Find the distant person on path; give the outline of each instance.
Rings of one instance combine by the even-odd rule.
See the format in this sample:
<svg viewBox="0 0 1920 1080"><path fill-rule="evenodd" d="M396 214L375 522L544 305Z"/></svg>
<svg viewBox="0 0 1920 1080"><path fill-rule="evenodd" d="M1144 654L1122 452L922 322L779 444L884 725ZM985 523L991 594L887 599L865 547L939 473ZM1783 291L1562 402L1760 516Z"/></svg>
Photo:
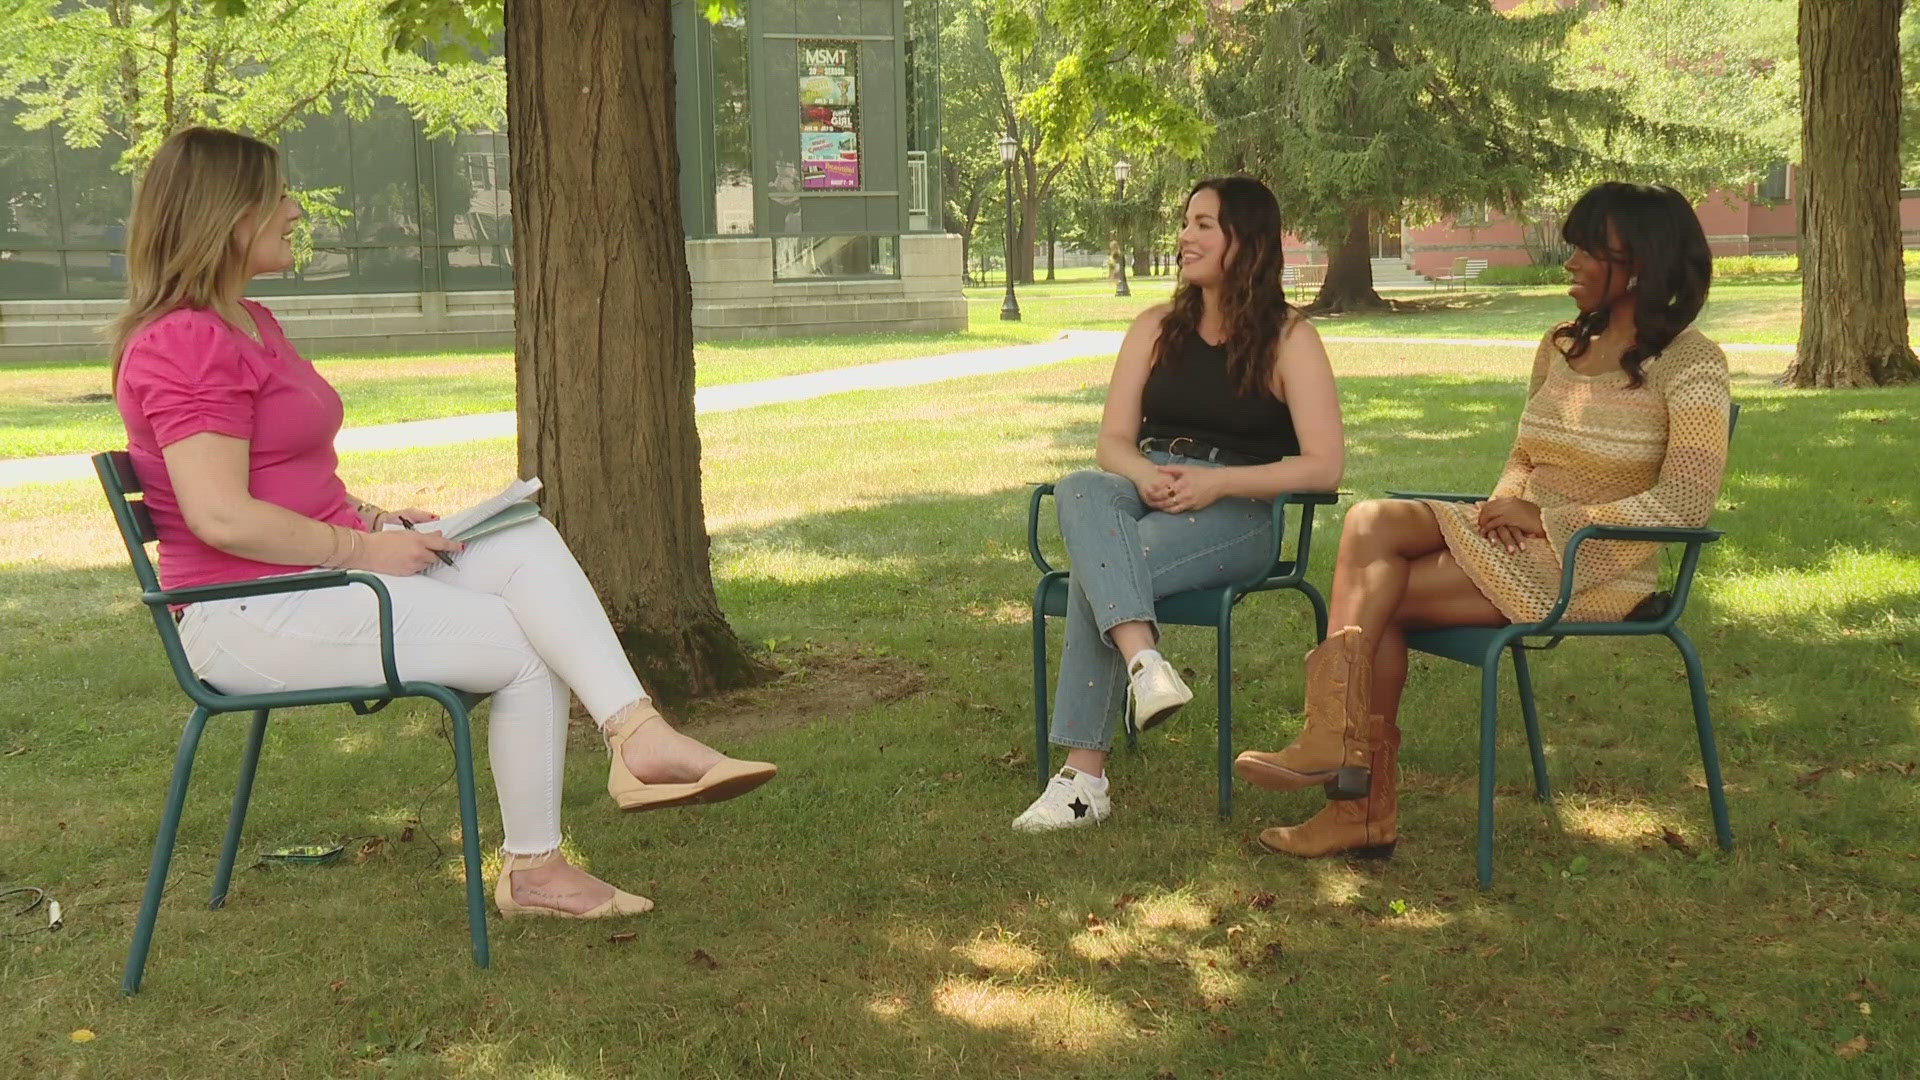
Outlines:
<svg viewBox="0 0 1920 1080"><path fill-rule="evenodd" d="M1106 764L1114 722L1124 702L1143 731L1165 721L1193 696L1157 647L1156 598L1245 579L1264 570L1272 549L1271 499L1280 492L1332 490L1343 475L1343 435L1333 372L1315 329L1282 295L1281 218L1274 194L1258 180L1234 177L1202 181L1189 194L1179 244L1179 284L1171 302L1150 308L1135 319L1120 346L1094 454L1100 469L1073 473L1059 481L1055 492L1060 529L1071 563L1067 620L1050 739L1068 749L1064 766L1012 827L1031 832L1093 825L1112 813Z"/></svg>
<svg viewBox="0 0 1920 1080"><path fill-rule="evenodd" d="M1712 256L1689 200L1670 187L1606 182L1584 193L1569 213L1561 233L1574 252L1567 262L1576 316L1548 333L1539 344L1513 450L1490 498L1481 504L1387 499L1362 502L1347 512L1333 580L1329 639L1306 658L1307 712L1304 731L1281 752L1243 752L1234 766L1241 779L1275 791L1325 785L1332 801L1302 826L1267 828L1259 840L1268 850L1300 856L1389 857L1396 842L1397 716L1406 675L1408 630L1539 622L1557 600L1566 540L1583 525L1698 527L1706 524L1720 488L1728 440L1729 386L1723 351L1691 326L1708 294ZM1567 620L1624 620L1656 590L1659 545L1605 540L1581 545Z"/></svg>
<svg viewBox="0 0 1920 1080"><path fill-rule="evenodd" d="M629 663L589 582L553 527L540 517L465 544L399 526L433 519L423 509L384 510L350 494L337 473L334 440L343 420L340 396L292 346L267 308L241 297L249 278L292 266L291 233L301 211L286 191L277 153L267 144L233 132L192 127L163 144L137 192L128 230L128 306L115 325L114 392L158 538L160 576L166 588L255 579L319 567L345 567L378 573L392 596L395 656L401 677L492 695L488 748L506 836L496 901L502 913L591 918L644 912L653 905L571 866L561 853L560 804L571 689L599 725L612 753L609 788L621 809L640 810L733 797L772 778L774 765L733 760L674 730L656 711ZM222 692L240 694L382 682L375 598L367 588L346 588L196 603L177 613L183 645L196 674Z"/></svg>

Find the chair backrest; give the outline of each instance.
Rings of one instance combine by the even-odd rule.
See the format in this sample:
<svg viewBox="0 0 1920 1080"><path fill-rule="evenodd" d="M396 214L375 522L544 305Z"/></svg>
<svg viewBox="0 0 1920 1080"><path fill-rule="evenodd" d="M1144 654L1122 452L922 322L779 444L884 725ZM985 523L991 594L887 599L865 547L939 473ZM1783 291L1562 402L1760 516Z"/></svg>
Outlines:
<svg viewBox="0 0 1920 1080"><path fill-rule="evenodd" d="M142 485L127 451L111 451L94 455L91 459L129 555L133 570L144 592L159 591L157 575L144 546L158 539L151 518L142 496Z"/></svg>
<svg viewBox="0 0 1920 1080"><path fill-rule="evenodd" d="M1456 257L1452 262L1449 276L1457 278L1466 277L1468 261L1465 257Z"/></svg>
<svg viewBox="0 0 1920 1080"><path fill-rule="evenodd" d="M149 594L160 592L160 583L145 546L158 538L142 496L142 485L126 451L111 451L94 455L91 459L129 555L131 566L143 592ZM193 674L179 635L178 628L165 604L149 603L148 608L170 666L181 688L198 702L204 703L208 691Z"/></svg>

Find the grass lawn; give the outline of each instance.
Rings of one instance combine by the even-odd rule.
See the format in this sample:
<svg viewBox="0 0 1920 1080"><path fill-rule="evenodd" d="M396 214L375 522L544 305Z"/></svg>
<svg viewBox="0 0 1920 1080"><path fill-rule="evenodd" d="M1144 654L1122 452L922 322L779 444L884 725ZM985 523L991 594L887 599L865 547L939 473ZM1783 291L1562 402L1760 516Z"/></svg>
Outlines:
<svg viewBox="0 0 1920 1080"><path fill-rule="evenodd" d="M1171 278L1135 279L1132 297L1117 298L1095 268L1075 268L1054 282L1019 287L1020 322L1000 320L1001 286L967 288L969 330L938 334L849 335L768 341L702 343L696 347L696 383L704 388L874 362L1037 342L1071 329L1124 330L1138 312L1170 295ZM350 426L512 410L515 386L510 353L489 354L364 354L315 358L317 364L342 393ZM99 362L0 365L0 459L89 452L119 443L123 436L106 391L106 367ZM1563 289L1518 288L1394 297L1419 309L1384 315L1322 317L1317 324L1326 336L1536 338L1568 313ZM1799 285L1740 281L1719 286L1701 319L1702 329L1720 342L1791 344L1798 332ZM1788 359L1783 355L1768 362L1783 371Z"/></svg>
<svg viewBox="0 0 1920 1080"><path fill-rule="evenodd" d="M1024 487L1087 462L1107 365L1101 361L714 415L701 422L716 586L736 630L788 670L780 682L682 712L692 729L735 751L781 762L781 779L749 798L715 807L622 817L605 798L599 753L580 732L565 794L567 843L613 880L654 896L657 912L617 926L492 921L494 968L468 966L447 752L435 714L405 705L363 720L342 709L300 711L270 727L245 850L339 839L351 855L332 869L243 871L224 911L203 905L239 753L241 719L215 722L203 746L142 996L123 1001L116 987L184 703L170 683L93 484L24 487L0 502L0 674L9 702L0 716L0 886L46 885L67 909L64 931L28 935L35 918L0 916L0 1056L13 1076L788 1077L1247 1077L1280 1074L1460 1077L1907 1076L1920 1056L1920 785L1920 536L1913 478L1920 390L1799 394L1772 387L1773 359L1734 356L1743 419L1704 571L1686 622L1707 663L1738 848L1714 848L1679 661L1663 641L1571 642L1533 665L1558 802L1534 804L1513 701L1505 702L1494 888L1472 887L1475 679L1461 666L1417 659L1407 703L1400 852L1384 866L1295 861L1257 854L1254 832L1313 812L1318 798L1241 791L1232 821L1213 816L1211 635L1170 628L1164 649L1195 674L1196 703L1113 764L1117 817L1099 830L1030 838L1005 827L1032 794ZM1530 352L1410 346L1333 348L1347 407L1351 489L1485 487L1505 457ZM1310 618L1284 593L1250 600L1240 615L1236 698L1241 746L1276 746L1295 729ZM497 487L513 467L512 445L498 441L415 452L348 455L342 467L354 489L381 500L452 506ZM1325 515L1314 575L1325 588L1338 512ZM483 777L483 848L500 835Z"/></svg>

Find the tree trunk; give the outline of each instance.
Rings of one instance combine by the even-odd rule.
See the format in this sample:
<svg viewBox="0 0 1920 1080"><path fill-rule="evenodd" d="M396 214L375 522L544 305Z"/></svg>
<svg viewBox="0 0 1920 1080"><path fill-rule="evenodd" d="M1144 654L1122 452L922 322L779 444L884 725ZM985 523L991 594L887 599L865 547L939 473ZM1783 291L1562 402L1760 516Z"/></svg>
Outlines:
<svg viewBox="0 0 1920 1080"><path fill-rule="evenodd" d="M521 472L545 480L544 506L594 584L629 657L653 696L668 702L758 680L768 672L747 654L723 617L714 594L701 496L700 445L695 424L690 290L678 193L670 5L509 0L505 13L512 190L519 453Z"/></svg>
<svg viewBox="0 0 1920 1080"><path fill-rule="evenodd" d="M1345 238L1328 244L1330 255L1326 276L1319 292L1307 311L1315 315L1359 311L1380 310L1388 306L1373 287L1371 260L1372 245L1369 213L1363 209L1349 211Z"/></svg>
<svg viewBox="0 0 1920 1080"><path fill-rule="evenodd" d="M1150 270L1150 251L1143 247L1134 247L1132 254L1132 268L1130 272L1137 277L1148 277Z"/></svg>
<svg viewBox="0 0 1920 1080"><path fill-rule="evenodd" d="M1019 272L1018 282L1031 285L1035 280L1035 255L1038 237L1039 202L1036 189L1030 181L1018 194L1019 225L1014 254L1014 260Z"/></svg>
<svg viewBox="0 0 1920 1080"><path fill-rule="evenodd" d="M1046 280L1051 281L1056 280L1055 265L1057 242L1057 225L1053 211L1049 208L1048 217L1048 236L1046 254Z"/></svg>
<svg viewBox="0 0 1920 1080"><path fill-rule="evenodd" d="M1920 379L1920 366L1909 344L1899 212L1899 110L1902 92L1898 50L1901 0L1799 0L1803 145L1799 213L1803 311L1798 351L1784 381L1799 388L1877 386Z"/></svg>

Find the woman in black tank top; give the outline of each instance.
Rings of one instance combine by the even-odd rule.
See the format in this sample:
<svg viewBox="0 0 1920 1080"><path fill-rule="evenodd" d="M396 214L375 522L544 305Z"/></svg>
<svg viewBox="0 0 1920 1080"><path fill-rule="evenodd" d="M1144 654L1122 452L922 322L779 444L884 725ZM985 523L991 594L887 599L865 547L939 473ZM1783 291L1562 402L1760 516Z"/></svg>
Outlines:
<svg viewBox="0 0 1920 1080"><path fill-rule="evenodd" d="M1056 484L1056 505L1071 566L1067 633L1052 718L1051 741L1068 748L1065 766L1013 825L1023 832L1097 824L1112 812L1104 765L1115 715L1125 701L1144 731L1170 716L1193 695L1158 649L1153 601L1168 595L1247 579L1265 569L1271 550L1271 498L1284 491L1329 491L1339 484L1343 463L1342 429L1333 375L1316 331L1282 295L1281 220L1273 193L1256 179L1234 177L1202 181L1190 192L1180 238L1180 283L1171 301L1142 312L1126 334L1111 378L1095 454L1098 469L1073 473Z"/></svg>

